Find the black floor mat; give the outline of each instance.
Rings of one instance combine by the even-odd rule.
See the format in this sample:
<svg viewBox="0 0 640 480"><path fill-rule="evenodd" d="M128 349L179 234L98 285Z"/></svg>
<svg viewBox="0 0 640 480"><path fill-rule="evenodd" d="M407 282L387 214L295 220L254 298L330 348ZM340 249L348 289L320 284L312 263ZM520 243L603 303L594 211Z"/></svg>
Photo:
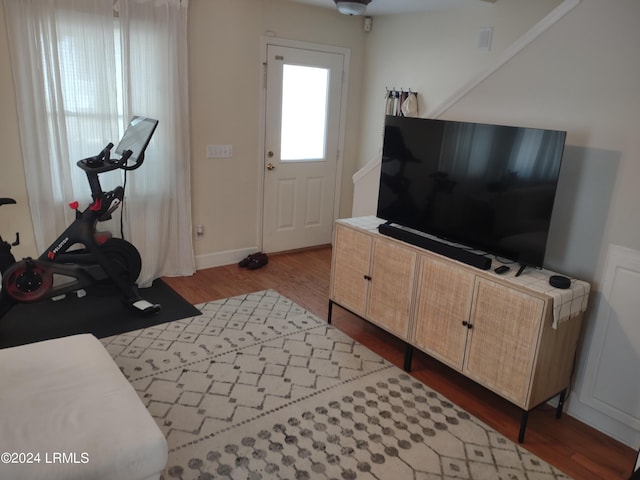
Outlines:
<svg viewBox="0 0 640 480"><path fill-rule="evenodd" d="M160 279L156 279L150 288L140 289L141 297L150 302L162 304L160 312L151 316L142 316L129 308L123 303L113 287L93 287L87 290L87 295L79 298L74 294L69 294L63 299L58 301L46 300L31 304L17 304L4 316L0 319L0 348L4 348L82 333L91 333L99 338L110 336L188 317L200 315L200 311L190 304Z"/></svg>

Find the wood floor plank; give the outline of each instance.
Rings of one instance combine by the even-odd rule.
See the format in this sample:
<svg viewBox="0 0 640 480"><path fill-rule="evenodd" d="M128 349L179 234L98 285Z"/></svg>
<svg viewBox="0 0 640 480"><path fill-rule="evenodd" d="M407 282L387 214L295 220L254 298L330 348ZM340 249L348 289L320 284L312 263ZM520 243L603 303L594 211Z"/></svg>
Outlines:
<svg viewBox="0 0 640 480"><path fill-rule="evenodd" d="M232 265L200 270L190 277L164 277L165 282L191 303L196 304L271 288L323 319L327 320L331 253L331 247L319 248L269 256L269 263L263 268L251 271ZM560 419L555 418L555 410L547 405L530 413L524 445L528 450L578 480L628 480L636 458L635 451L564 413ZM521 411L505 400L423 353L416 350L413 360L411 375L440 393L513 441L517 441ZM396 365L402 368L404 356L404 344L393 336L335 305L331 324Z"/></svg>

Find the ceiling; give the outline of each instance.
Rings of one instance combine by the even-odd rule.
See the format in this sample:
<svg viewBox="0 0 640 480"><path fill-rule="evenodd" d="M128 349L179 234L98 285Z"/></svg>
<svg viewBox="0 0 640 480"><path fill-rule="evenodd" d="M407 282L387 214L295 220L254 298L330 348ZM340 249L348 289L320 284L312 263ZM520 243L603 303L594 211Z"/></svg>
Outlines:
<svg viewBox="0 0 640 480"><path fill-rule="evenodd" d="M366 15L371 16L408 13L424 12L438 10L444 10L469 6L481 3L493 3L497 0L373 0L367 7ZM334 0L291 0L298 2L326 8L336 9Z"/></svg>

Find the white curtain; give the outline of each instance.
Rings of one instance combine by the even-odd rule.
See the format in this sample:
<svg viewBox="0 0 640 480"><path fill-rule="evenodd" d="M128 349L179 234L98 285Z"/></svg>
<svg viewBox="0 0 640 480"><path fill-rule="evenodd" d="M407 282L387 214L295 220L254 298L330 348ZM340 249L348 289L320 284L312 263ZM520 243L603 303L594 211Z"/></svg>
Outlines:
<svg viewBox="0 0 640 480"><path fill-rule="evenodd" d="M187 61L187 0L4 0L22 147L32 220L38 249L42 251L73 221L74 213L65 204L76 199L84 206L90 201L90 193L84 173L74 165L77 160L96 154L109 142L116 144L133 114L159 119L159 125L146 152L144 166L127 174L124 208L124 237L139 249L144 267L137 283L145 287L160 275L189 275L195 271L191 226ZM105 190L123 182L122 171L101 175L100 180ZM98 226L119 234L120 218Z"/></svg>

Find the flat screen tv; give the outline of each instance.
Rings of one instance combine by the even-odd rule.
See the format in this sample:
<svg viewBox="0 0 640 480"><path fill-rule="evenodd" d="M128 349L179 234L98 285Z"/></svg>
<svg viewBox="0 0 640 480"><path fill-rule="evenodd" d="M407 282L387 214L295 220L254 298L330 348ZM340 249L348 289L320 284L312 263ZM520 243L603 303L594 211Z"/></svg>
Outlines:
<svg viewBox="0 0 640 480"><path fill-rule="evenodd" d="M460 249L475 249L506 262L511 261L534 267L542 266L563 152L566 132L552 130L430 119L386 116L377 215L393 227L406 228L457 244Z"/></svg>

